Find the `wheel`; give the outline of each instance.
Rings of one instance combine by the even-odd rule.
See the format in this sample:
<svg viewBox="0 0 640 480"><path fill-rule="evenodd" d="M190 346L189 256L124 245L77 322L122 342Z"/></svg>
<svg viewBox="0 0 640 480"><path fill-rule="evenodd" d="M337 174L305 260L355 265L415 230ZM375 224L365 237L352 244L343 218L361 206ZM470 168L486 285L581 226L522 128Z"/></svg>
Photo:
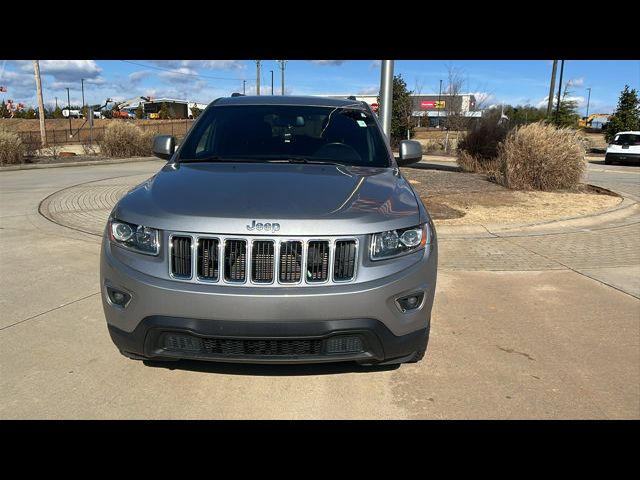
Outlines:
<svg viewBox="0 0 640 480"><path fill-rule="evenodd" d="M610 165L612 164L612 160L607 156L605 156L605 160L604 161L605 165Z"/></svg>

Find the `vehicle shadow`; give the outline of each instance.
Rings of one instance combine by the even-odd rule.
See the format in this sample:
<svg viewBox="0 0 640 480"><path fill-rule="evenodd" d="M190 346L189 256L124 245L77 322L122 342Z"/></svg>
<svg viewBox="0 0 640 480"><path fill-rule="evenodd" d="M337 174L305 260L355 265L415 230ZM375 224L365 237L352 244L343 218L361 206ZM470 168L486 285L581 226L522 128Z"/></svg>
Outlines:
<svg viewBox="0 0 640 480"><path fill-rule="evenodd" d="M232 375L255 376L303 376L328 375L348 373L371 373L394 370L398 369L400 365L361 366L354 362L325 363L313 364L255 364L214 362L189 360L167 361L144 360L143 365L154 368L162 368L170 370L183 370L197 372Z"/></svg>

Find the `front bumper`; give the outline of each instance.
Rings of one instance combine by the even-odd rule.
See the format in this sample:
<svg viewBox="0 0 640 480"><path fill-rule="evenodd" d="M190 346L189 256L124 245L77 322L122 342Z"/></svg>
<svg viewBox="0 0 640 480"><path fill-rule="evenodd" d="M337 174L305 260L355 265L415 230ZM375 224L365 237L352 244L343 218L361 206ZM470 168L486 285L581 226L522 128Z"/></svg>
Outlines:
<svg viewBox="0 0 640 480"><path fill-rule="evenodd" d="M118 348L130 356L147 358L165 357L231 361L288 363L354 360L373 363L403 357L415 352L428 332L436 282L437 262L437 248L435 242L426 249L414 254L416 261L412 266L400 272L369 282L301 288L291 287L255 288L244 286L188 284L155 277L134 270L113 255L108 241L104 241L101 258L101 284L103 305L111 337ZM198 345L216 343L220 348L207 351L193 347L183 349L167 348L166 335L172 333L190 335ZM357 337L362 347L360 351L328 353L329 340L340 336ZM317 348L305 353L275 354L281 339L286 345L292 342L314 342ZM404 313L397 307L396 298L423 291L424 297L418 309ZM132 298L126 308L115 306L108 300L106 285L128 292ZM245 345L244 350L227 353L218 341L228 344Z"/></svg>

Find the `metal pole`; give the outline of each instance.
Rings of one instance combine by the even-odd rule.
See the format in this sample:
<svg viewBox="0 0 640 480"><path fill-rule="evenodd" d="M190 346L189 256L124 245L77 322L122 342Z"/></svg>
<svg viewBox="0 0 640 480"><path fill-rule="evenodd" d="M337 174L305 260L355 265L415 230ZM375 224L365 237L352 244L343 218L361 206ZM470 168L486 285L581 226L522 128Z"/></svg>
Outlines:
<svg viewBox="0 0 640 480"><path fill-rule="evenodd" d="M554 60L553 63L552 73L549 93L548 100L547 113L547 117L550 117L553 107L553 101L555 84L555 80L557 68L557 60Z"/></svg>
<svg viewBox="0 0 640 480"><path fill-rule="evenodd" d="M561 63L560 77L559 81L558 92L558 101L557 103L555 120L556 125L559 125L559 111L561 99L562 80L563 78L564 60L562 60Z"/></svg>
<svg viewBox="0 0 640 480"><path fill-rule="evenodd" d="M442 80L440 80L439 85L438 107L438 114L437 125L439 129L440 127L440 122L441 100Z"/></svg>
<svg viewBox="0 0 640 480"><path fill-rule="evenodd" d="M284 96L285 92L285 66L287 62L287 60L277 60L280 66L281 72L281 95Z"/></svg>
<svg viewBox="0 0 640 480"><path fill-rule="evenodd" d="M380 106L382 122L382 127L385 134L390 141L391 137L391 120L393 97L393 78L394 60L383 60L381 68L381 86L380 90L381 94L381 99Z"/></svg>
<svg viewBox="0 0 640 480"><path fill-rule="evenodd" d="M274 95L274 71L272 70L270 70L271 76L271 95Z"/></svg>
<svg viewBox="0 0 640 480"><path fill-rule="evenodd" d="M261 61L260 60L256 60L257 73L256 88L256 93L259 97L260 93L260 65Z"/></svg>
<svg viewBox="0 0 640 480"><path fill-rule="evenodd" d="M71 121L70 104L70 94L69 87L66 88L68 95L68 108L69 128L69 136L72 137L72 125Z"/></svg>
<svg viewBox="0 0 640 480"><path fill-rule="evenodd" d="M587 119L588 121L589 111L590 97L591 91L591 87L588 87L587 90L589 91L588 96L588 100L587 104L586 113L585 126L588 127L588 126L586 123Z"/></svg>
<svg viewBox="0 0 640 480"><path fill-rule="evenodd" d="M246 80L243 80L243 94L246 95Z"/></svg>
<svg viewBox="0 0 640 480"><path fill-rule="evenodd" d="M81 79L82 98L82 106L84 109L85 104L84 91L84 79Z"/></svg>
<svg viewBox="0 0 640 480"><path fill-rule="evenodd" d="M38 102L39 123L40 125L41 142L42 148L46 146L45 114L42 93L41 79L40 75L39 62L38 60L33 60L35 77L36 83L36 90Z"/></svg>

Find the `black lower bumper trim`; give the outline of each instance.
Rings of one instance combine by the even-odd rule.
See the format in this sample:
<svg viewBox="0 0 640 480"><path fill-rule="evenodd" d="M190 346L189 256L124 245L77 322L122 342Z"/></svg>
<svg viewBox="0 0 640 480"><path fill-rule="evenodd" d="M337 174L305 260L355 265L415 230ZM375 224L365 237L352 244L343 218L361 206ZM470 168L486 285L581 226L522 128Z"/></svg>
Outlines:
<svg viewBox="0 0 640 480"><path fill-rule="evenodd" d="M429 328L422 329L403 336L396 336L380 321L373 319L359 319L327 320L296 322L261 322L197 319L160 316L151 316L143 319L133 332L127 332L110 325L108 326L111 337L118 348L128 356L150 358L177 358L232 362L259 363L312 363L346 361L352 360L364 363L376 363L406 356L419 349ZM282 355L242 354L224 355L219 352L213 354L202 351L191 351L167 349L164 339L168 333L187 334L204 340L211 339L223 339L246 340L253 344L257 340L263 341L278 340L290 341L325 340L338 336L358 337L362 344L362 351L346 353L328 353L326 349L319 353L315 349L313 354L300 355L290 354Z"/></svg>
<svg viewBox="0 0 640 480"><path fill-rule="evenodd" d="M640 154L634 153L606 153L605 157L605 161L617 161L621 162L623 161L636 162L640 161Z"/></svg>

